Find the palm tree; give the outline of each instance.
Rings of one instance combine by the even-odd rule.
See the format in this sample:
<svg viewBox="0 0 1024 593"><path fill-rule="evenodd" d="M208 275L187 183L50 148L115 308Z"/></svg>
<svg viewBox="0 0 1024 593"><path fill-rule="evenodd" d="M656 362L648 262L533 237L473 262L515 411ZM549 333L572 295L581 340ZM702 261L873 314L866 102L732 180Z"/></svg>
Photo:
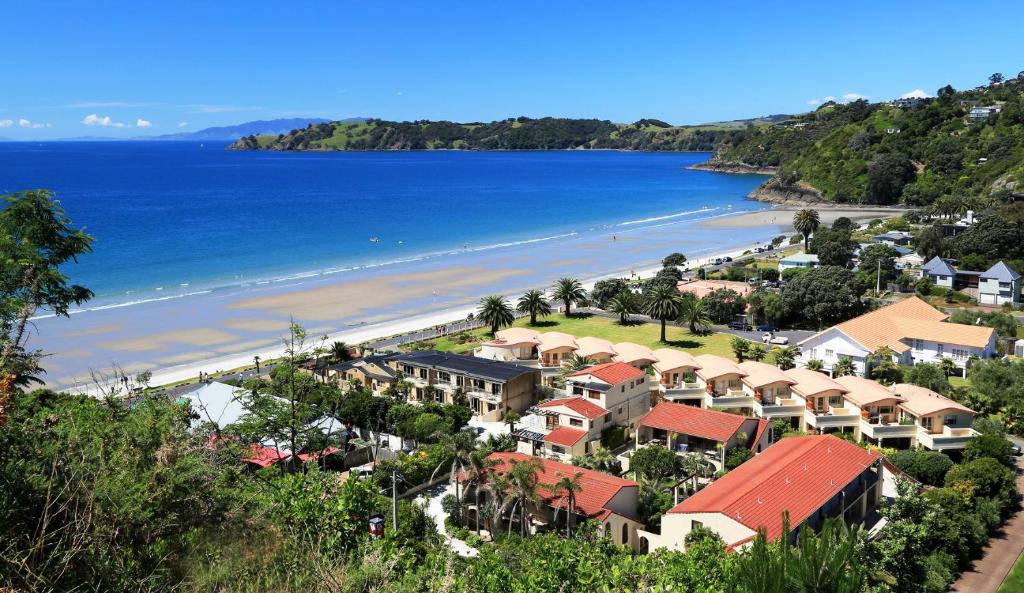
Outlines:
<svg viewBox="0 0 1024 593"><path fill-rule="evenodd" d="M629 322L629 315L637 311L636 297L630 290L623 290L612 298L609 302L609 310L619 315L620 319L620 324L625 325Z"/></svg>
<svg viewBox="0 0 1024 593"><path fill-rule="evenodd" d="M948 358L943 358L939 363L939 367L947 379L958 372L957 366L952 359Z"/></svg>
<svg viewBox="0 0 1024 593"><path fill-rule="evenodd" d="M481 514L480 494L493 468L499 462L495 459L491 459L484 450L475 450L470 453L467 459L465 474L466 476L464 494L468 491L472 484L474 490L475 502L477 510L475 525L476 534L480 533Z"/></svg>
<svg viewBox="0 0 1024 593"><path fill-rule="evenodd" d="M731 348L738 362L744 362L744 358L748 354L751 345L749 341L739 336L732 336L730 343Z"/></svg>
<svg viewBox="0 0 1024 593"><path fill-rule="evenodd" d="M812 370L817 372L821 372L824 367L824 363L819 359L811 359L805 365L807 369Z"/></svg>
<svg viewBox="0 0 1024 593"><path fill-rule="evenodd" d="M851 375L854 375L855 371L855 366L851 357L843 356L833 365L832 369L833 377L839 377Z"/></svg>
<svg viewBox="0 0 1024 593"><path fill-rule="evenodd" d="M504 423L509 426L509 432L511 433L515 432L515 425L521 418L520 414L513 410L509 410L504 417Z"/></svg>
<svg viewBox="0 0 1024 593"><path fill-rule="evenodd" d="M570 309L572 304L580 302L586 299L586 292L579 281L573 278L563 277L556 281L553 288L552 298L563 302L565 307L565 313L566 317L570 317Z"/></svg>
<svg viewBox="0 0 1024 593"><path fill-rule="evenodd" d="M802 209L795 213L793 220L794 228L803 235L804 240L805 252L809 246L809 236L817 230L820 224L819 214L816 210L808 209Z"/></svg>
<svg viewBox="0 0 1024 593"><path fill-rule="evenodd" d="M479 303L478 310L478 317L490 326L491 334L496 334L499 328L510 325L514 322L515 318L512 308L508 301L503 297L496 295L490 295L482 298Z"/></svg>
<svg viewBox="0 0 1024 593"><path fill-rule="evenodd" d="M589 357L577 354L573 354L570 358L564 360L557 380L560 385L564 385L567 377L577 371L596 364L596 361Z"/></svg>
<svg viewBox="0 0 1024 593"><path fill-rule="evenodd" d="M775 351L775 362L777 367L783 370L788 370L795 367L795 359L799 352L798 348L794 346L787 346L785 347L781 347Z"/></svg>
<svg viewBox="0 0 1024 593"><path fill-rule="evenodd" d="M330 347L331 358L337 363L346 361L352 358L347 345L342 341L334 341Z"/></svg>
<svg viewBox="0 0 1024 593"><path fill-rule="evenodd" d="M582 490L581 477L582 479L582 472L577 472L572 476L559 472L558 477L560 478L553 488L554 493L562 492L566 502L566 537L572 537L572 526L575 516L575 510L576 494Z"/></svg>
<svg viewBox="0 0 1024 593"><path fill-rule="evenodd" d="M537 473L545 471L540 459L532 458L526 461L512 461L510 470L506 473L506 479L508 483L508 498L505 502L505 506L509 507L509 517L513 517L517 506L519 510L521 536L526 537L528 524L526 508L528 504L539 504L541 499L538 493L538 480ZM511 522L508 528L511 532Z"/></svg>
<svg viewBox="0 0 1024 593"><path fill-rule="evenodd" d="M656 285L649 296L645 308L645 313L652 318L660 321L660 342L666 342L666 322L670 319L677 319L682 314L684 305L683 299L675 285L666 283Z"/></svg>
<svg viewBox="0 0 1024 593"><path fill-rule="evenodd" d="M693 295L687 295L683 300L683 309L679 320L687 324L691 333L696 334L706 330L711 324L711 319L704 302L700 299L695 298Z"/></svg>
<svg viewBox="0 0 1024 593"><path fill-rule="evenodd" d="M520 312L530 314L530 325L536 325L538 316L545 317L551 314L550 304L545 297L543 292L539 290L530 290L524 294L519 298L516 309Z"/></svg>
<svg viewBox="0 0 1024 593"><path fill-rule="evenodd" d="M747 356L750 360L758 362L762 361L767 355L768 353L765 347L761 344L755 344L750 347Z"/></svg>

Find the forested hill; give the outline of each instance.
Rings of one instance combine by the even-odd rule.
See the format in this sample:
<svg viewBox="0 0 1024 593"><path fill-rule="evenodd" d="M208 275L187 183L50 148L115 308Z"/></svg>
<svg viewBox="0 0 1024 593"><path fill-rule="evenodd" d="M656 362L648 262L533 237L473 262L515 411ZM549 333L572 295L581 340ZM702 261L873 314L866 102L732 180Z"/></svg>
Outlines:
<svg viewBox="0 0 1024 593"><path fill-rule="evenodd" d="M828 103L811 112L776 124L737 130L727 135L708 167L742 171L754 167L778 171L776 176L755 192L754 197L778 201L793 198L851 203L929 205L944 196L1008 198L1024 192L1024 112L1022 108L1024 74L1008 80L994 74L989 85L959 92L948 86L939 90L935 99L872 104L862 100L846 104ZM969 116L973 107L996 107L999 111L976 121Z"/></svg>
<svg viewBox="0 0 1024 593"><path fill-rule="evenodd" d="M674 126L655 119L643 119L631 124L617 124L606 120L553 118L534 119L522 117L486 123L457 123L445 121L394 122L374 119L361 122L335 122L315 124L278 136L248 136L234 143L232 149L311 150L429 150L434 149L515 150L608 149L666 151L712 151L730 131L748 126L763 125L789 116L770 116L759 120L745 120L698 126Z"/></svg>

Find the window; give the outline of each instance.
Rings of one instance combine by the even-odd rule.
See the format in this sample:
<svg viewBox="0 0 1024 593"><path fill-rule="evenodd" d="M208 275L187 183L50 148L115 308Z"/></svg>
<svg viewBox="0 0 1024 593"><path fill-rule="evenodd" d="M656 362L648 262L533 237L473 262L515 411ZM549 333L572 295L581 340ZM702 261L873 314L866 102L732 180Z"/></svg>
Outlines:
<svg viewBox="0 0 1024 593"><path fill-rule="evenodd" d="M921 417L920 420L920 425L927 430L931 430L933 425L933 421L932 417Z"/></svg>
<svg viewBox="0 0 1024 593"><path fill-rule="evenodd" d="M474 388L481 391L485 390L485 381L484 381L480 379L472 379L472 384L473 388Z"/></svg>
<svg viewBox="0 0 1024 593"><path fill-rule="evenodd" d="M409 365L403 365L403 372L408 376L414 376L415 371L413 367Z"/></svg>
<svg viewBox="0 0 1024 593"><path fill-rule="evenodd" d="M943 422L945 426L956 426L958 422L957 423L958 418L954 415L949 415L944 417L944 421Z"/></svg>
<svg viewBox="0 0 1024 593"><path fill-rule="evenodd" d="M824 353L825 358L833 358L834 356L834 350L832 349L825 349L825 355Z"/></svg>
<svg viewBox="0 0 1024 593"><path fill-rule="evenodd" d="M620 388L620 392L623 393L624 393L625 389L625 385L623 384Z"/></svg>
<svg viewBox="0 0 1024 593"><path fill-rule="evenodd" d="M601 394L597 391L592 390L588 390L587 395L588 398L593 399L600 399Z"/></svg>
<svg viewBox="0 0 1024 593"><path fill-rule="evenodd" d="M443 405L445 398L445 392L439 389L435 391L435 396L434 398L437 403L442 403Z"/></svg>
<svg viewBox="0 0 1024 593"><path fill-rule="evenodd" d="M422 379L427 379L428 373L427 369L420 369L419 372L419 377Z"/></svg>
<svg viewBox="0 0 1024 593"><path fill-rule="evenodd" d="M944 351L944 344L940 343L939 342L936 346L936 348L937 354L942 355Z"/></svg>
<svg viewBox="0 0 1024 593"><path fill-rule="evenodd" d="M623 413L623 409L624 408L620 407L617 409L617 413L621 415Z"/></svg>
<svg viewBox="0 0 1024 593"><path fill-rule="evenodd" d="M562 446L556 445L551 445L551 449L553 453L562 454L566 451L564 449Z"/></svg>
<svg viewBox="0 0 1024 593"><path fill-rule="evenodd" d="M491 387L491 393L494 395L501 395L502 391L502 386L499 384L492 384Z"/></svg>
<svg viewBox="0 0 1024 593"><path fill-rule="evenodd" d="M691 523L691 531L695 530L699 528L703 527L703 523L700 521L692 520Z"/></svg>
<svg viewBox="0 0 1024 593"><path fill-rule="evenodd" d="M451 383L451 377L450 373L442 371L438 373L438 381L442 383Z"/></svg>
<svg viewBox="0 0 1024 593"><path fill-rule="evenodd" d="M637 380L637 385L641 385L645 383L645 379L646 379L645 377Z"/></svg>
<svg viewBox="0 0 1024 593"><path fill-rule="evenodd" d="M829 404L832 406L840 406L843 404L843 400L842 396L829 396Z"/></svg>
<svg viewBox="0 0 1024 593"><path fill-rule="evenodd" d="M629 534L629 526L627 522L622 525L621 536L621 544L625 545L628 544Z"/></svg>
<svg viewBox="0 0 1024 593"><path fill-rule="evenodd" d="M575 427L582 427L584 422L580 419L576 418L569 418L569 425Z"/></svg>
<svg viewBox="0 0 1024 593"><path fill-rule="evenodd" d="M635 387L635 383L632 381L631 380L629 387L630 385L630 389L633 389Z"/></svg>
<svg viewBox="0 0 1024 593"><path fill-rule="evenodd" d="M612 418L612 415L609 413L603 417L605 423L611 422Z"/></svg>

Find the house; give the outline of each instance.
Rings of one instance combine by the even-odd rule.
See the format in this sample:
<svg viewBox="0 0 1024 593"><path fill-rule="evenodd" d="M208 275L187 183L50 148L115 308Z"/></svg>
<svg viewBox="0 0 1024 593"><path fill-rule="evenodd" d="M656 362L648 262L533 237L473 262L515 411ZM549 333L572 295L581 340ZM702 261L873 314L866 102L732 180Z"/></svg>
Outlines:
<svg viewBox="0 0 1024 593"><path fill-rule="evenodd" d="M818 256L815 254L808 254L803 252L799 252L792 255L785 256L779 260L778 269L781 274L785 270L798 268L807 269L817 267L819 264Z"/></svg>
<svg viewBox="0 0 1024 593"><path fill-rule="evenodd" d="M955 267L947 260L938 256L937 255L923 265L920 272L920 277L927 278L937 286L952 289L956 283L957 271Z"/></svg>
<svg viewBox="0 0 1024 593"><path fill-rule="evenodd" d="M691 354L684 351L668 348L661 348L653 351L654 355L658 357L658 361L653 364L653 369L658 382L658 390L662 399L698 406L702 405L705 392L704 388L697 381L696 371L700 366Z"/></svg>
<svg viewBox="0 0 1024 593"><path fill-rule="evenodd" d="M980 274L978 288L978 303L984 305L1017 304L1021 302L1021 275L1011 267L1001 260Z"/></svg>
<svg viewBox="0 0 1024 593"><path fill-rule="evenodd" d="M829 517L841 517L848 523L861 523L878 504L881 498L882 457L879 453L866 450L831 435L785 437L753 458L669 510L662 518L660 534L639 531L639 550L645 551L661 548L684 550L686 537L696 527L705 527L722 537L729 549L740 549L749 545L760 529L764 529L769 540L794 536L803 524L818 529ZM783 515L789 517L789 532L784 531Z"/></svg>
<svg viewBox="0 0 1024 593"><path fill-rule="evenodd" d="M911 244L913 240L912 234L902 231L894 231L896 230L877 235L872 236L872 242L876 244L883 244L893 246L907 246Z"/></svg>
<svg viewBox="0 0 1024 593"><path fill-rule="evenodd" d="M434 402L451 404L455 402L457 392L461 391L476 416L485 421L501 420L507 411L521 412L533 404L536 386L540 384L540 372L536 369L523 365L431 350L422 350L390 356L387 363L396 373L400 371L412 385L408 401L425 401L432 390Z"/></svg>
<svg viewBox="0 0 1024 593"><path fill-rule="evenodd" d="M586 520L596 521L599 535L606 535L615 543L637 549L639 542L636 532L644 526L639 520L638 507L639 486L636 482L600 472L547 459L541 459L517 452L496 452L487 457L496 464L489 470L500 476L511 470L514 464L536 459L541 468L536 472L539 502L528 502L526 511L531 531L554 530L564 533L569 507L569 501L565 491L556 485L564 478L578 479L579 489L574 495L574 525ZM479 491L481 505L486 504L493 495L489 489L484 488ZM473 504L467 514L467 523L472 524L475 520L477 506ZM477 486L469 485L467 494L469 500L475 500ZM519 515L512 517L513 525L518 525Z"/></svg>
<svg viewBox="0 0 1024 593"><path fill-rule="evenodd" d="M975 122L983 122L988 120L994 114L999 113L1000 109L995 106L979 106L977 107L973 107L969 112L967 116L970 121Z"/></svg>
<svg viewBox="0 0 1024 593"><path fill-rule="evenodd" d="M357 383L367 388L372 392L379 395L393 383L395 376L395 371L387 362L389 355L375 355L330 365L326 369L327 376L334 379L343 389L350 389Z"/></svg>
<svg viewBox="0 0 1024 593"><path fill-rule="evenodd" d="M778 418L789 420L802 414L804 409L803 402L793 397L792 388L797 382L784 371L775 366L755 361L745 361L737 366L747 373L741 380L742 388L745 393L753 398L753 414L760 418L773 419Z"/></svg>
<svg viewBox="0 0 1024 593"><path fill-rule="evenodd" d="M659 359L653 354L651 349L646 346L627 342L620 342L613 346L616 353L614 360L618 362L623 362L638 368L643 369L649 367Z"/></svg>
<svg viewBox="0 0 1024 593"><path fill-rule="evenodd" d="M858 410L848 406L845 397L849 390L841 383L822 373L805 368L796 368L785 371L787 375L795 381L791 388L794 398L803 405L802 417L791 421L791 425L807 432L828 433L838 432L843 433L856 433L860 416Z"/></svg>
<svg viewBox="0 0 1024 593"><path fill-rule="evenodd" d="M913 431L913 426L908 427L902 423L899 406L903 399L888 388L875 381L866 378L854 376L844 376L835 379L835 382L843 386L846 390L844 394L845 407L855 412L857 420L854 431L857 441L866 441L871 444L893 448L910 448L913 444L909 433Z"/></svg>
<svg viewBox="0 0 1024 593"><path fill-rule="evenodd" d="M901 419L905 422L912 419L915 430L912 438L913 444L937 451L964 449L970 440L980 434L971 427L976 412L944 396L922 387L909 384L895 384L891 391L902 400L899 404Z"/></svg>
<svg viewBox="0 0 1024 593"><path fill-rule="evenodd" d="M616 348L610 341L589 336L576 339L577 345L576 355L587 358L597 363L609 362L618 355Z"/></svg>
<svg viewBox="0 0 1024 593"><path fill-rule="evenodd" d="M972 357L989 358L996 354L996 334L992 328L960 324L947 323L948 316L915 296L902 300L834 326L800 342L801 351L797 359L798 366L804 366L811 360L820 360L828 372L841 358L850 358L857 375L866 376L869 357L881 348L891 349L894 354L894 361L903 364L935 363L948 358L964 373Z"/></svg>
<svg viewBox="0 0 1024 593"><path fill-rule="evenodd" d="M495 360L510 362L532 361L537 359L540 342L540 332L525 328L513 327L497 332L494 339L484 342L476 352L474 356Z"/></svg>
<svg viewBox="0 0 1024 593"><path fill-rule="evenodd" d="M682 293L687 294L691 294L698 298L703 298L714 291L722 289L727 289L732 290L745 297L753 291L753 287L744 282L715 280L684 279L677 283L677 289Z"/></svg>
<svg viewBox="0 0 1024 593"><path fill-rule="evenodd" d="M176 399L182 403L187 403L192 411L198 418L198 423L214 423L219 427L224 427L236 423L246 412L235 387L222 382L212 381L207 383L200 383L192 389L178 395Z"/></svg>
<svg viewBox="0 0 1024 593"><path fill-rule="evenodd" d="M754 397L743 390L742 379L747 373L735 363L725 358L708 354L704 354L693 357L698 366L695 372L698 386L704 390L704 407L711 408L723 408L734 409L745 415L751 415L753 410Z"/></svg>
<svg viewBox="0 0 1024 593"><path fill-rule="evenodd" d="M901 252L896 261L897 268L904 269L920 268L924 263L923 257L916 252L907 250L909 251L905 253Z"/></svg>
<svg viewBox="0 0 1024 593"><path fill-rule="evenodd" d="M611 362L596 365L571 373L566 379L564 396L541 403L530 409L530 414L522 418L519 429L513 433L518 442L517 450L528 454L568 460L575 456L590 454L598 448L602 431L616 425L632 429L635 422L649 410L651 388L644 371L623 362Z"/></svg>
<svg viewBox="0 0 1024 593"><path fill-rule="evenodd" d="M647 446L663 446L679 454L696 453L703 455L719 469L723 469L727 452L737 447L744 447L758 453L769 447L768 420L753 418L671 402L661 402L639 421L635 441L636 447Z"/></svg>

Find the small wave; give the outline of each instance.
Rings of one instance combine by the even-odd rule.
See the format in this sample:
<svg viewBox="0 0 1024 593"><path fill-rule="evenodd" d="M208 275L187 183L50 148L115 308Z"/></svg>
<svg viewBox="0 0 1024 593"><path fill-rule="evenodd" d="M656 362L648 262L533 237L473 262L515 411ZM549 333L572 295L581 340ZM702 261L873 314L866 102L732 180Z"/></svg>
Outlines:
<svg viewBox="0 0 1024 593"><path fill-rule="evenodd" d="M711 208L705 207L700 209L691 211L686 211L667 215L636 220L619 223L617 226L628 226L660 221L711 211L718 210L718 208Z"/></svg>
<svg viewBox="0 0 1024 593"><path fill-rule="evenodd" d="M69 311L69 315L73 315L90 312L121 308L136 305L170 300L206 294L213 292L212 290L201 290L184 293L144 299L140 299L129 301L76 309ZM34 316L29 320L36 320L56 317L58 315L50 313L41 315Z"/></svg>

